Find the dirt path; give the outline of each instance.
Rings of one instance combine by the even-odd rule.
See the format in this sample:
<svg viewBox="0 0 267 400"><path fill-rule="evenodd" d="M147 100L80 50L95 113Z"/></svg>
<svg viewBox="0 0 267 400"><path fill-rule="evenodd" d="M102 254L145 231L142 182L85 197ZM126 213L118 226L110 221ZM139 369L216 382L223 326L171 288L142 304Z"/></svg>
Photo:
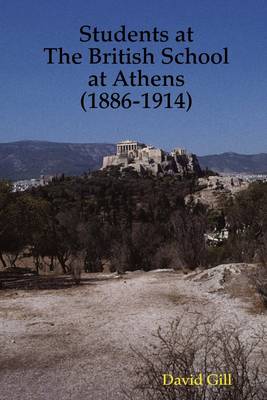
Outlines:
<svg viewBox="0 0 267 400"><path fill-rule="evenodd" d="M139 349L151 342L151 335L159 325L164 326L172 319L188 308L230 320L237 318L246 324L251 323L255 325L266 322L266 314L250 315L241 300L231 298L223 293L211 292L207 287L181 274L170 272L154 272L147 273L129 273L125 278L119 279L112 275L106 277L100 274L92 276L92 280L85 285L60 290L24 291L0 291L0 396L1 400L66 400L118 400L122 398L119 386L131 379L130 371L133 361L130 345Z"/></svg>

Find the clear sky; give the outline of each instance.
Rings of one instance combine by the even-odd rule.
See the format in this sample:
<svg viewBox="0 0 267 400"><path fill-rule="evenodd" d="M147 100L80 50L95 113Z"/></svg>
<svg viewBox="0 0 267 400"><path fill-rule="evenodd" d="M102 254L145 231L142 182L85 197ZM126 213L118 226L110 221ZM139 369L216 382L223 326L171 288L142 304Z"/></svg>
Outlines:
<svg viewBox="0 0 267 400"><path fill-rule="evenodd" d="M38 0L0 0L0 49L1 53L0 72L0 142L31 139L65 142L114 142L124 139L135 139L167 149L177 146L186 148L200 155L230 151L248 153L267 152L267 0L117 0ZM178 110L143 110L138 107L131 110L97 110L85 113L80 110L79 100L81 93L87 89L88 75L104 70L113 74L121 68L117 66L94 67L87 64L77 65L47 65L43 47L62 47L74 51L84 50L96 44L80 43L80 26L87 25L116 31L123 23L130 29L142 30L156 27L173 33L191 26L194 32L194 42L191 46L193 50L214 52L228 46L230 57L230 65L199 66L129 66L125 70L129 72L142 68L147 74L185 74L186 88L193 95L193 109L188 113ZM161 43L161 47L174 47L179 45L172 43ZM111 44L106 48L115 46L121 49L125 44ZM138 44L132 48L144 47Z"/></svg>

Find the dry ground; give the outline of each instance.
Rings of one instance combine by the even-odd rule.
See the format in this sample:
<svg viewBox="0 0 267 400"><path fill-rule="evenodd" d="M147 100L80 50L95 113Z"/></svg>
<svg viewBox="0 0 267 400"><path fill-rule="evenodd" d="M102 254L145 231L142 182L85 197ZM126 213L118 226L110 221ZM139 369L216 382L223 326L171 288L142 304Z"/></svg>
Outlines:
<svg viewBox="0 0 267 400"><path fill-rule="evenodd" d="M155 331L159 325L164 326L172 319L187 309L195 310L225 321L239 321L246 327L244 333L248 337L250 327L257 327L267 322L266 313L251 289L248 293L236 290L244 266L240 265L235 273L229 272L233 275L232 284L224 265L212 272L186 275L169 271L138 272L126 274L122 279L114 275L96 274L84 275L85 280L82 285L59 289L31 290L0 290L0 400L118 400L122 399L120 386L131 379L131 370L134 360L130 346L140 349L151 341L151 333ZM242 277L242 288L245 281Z"/></svg>

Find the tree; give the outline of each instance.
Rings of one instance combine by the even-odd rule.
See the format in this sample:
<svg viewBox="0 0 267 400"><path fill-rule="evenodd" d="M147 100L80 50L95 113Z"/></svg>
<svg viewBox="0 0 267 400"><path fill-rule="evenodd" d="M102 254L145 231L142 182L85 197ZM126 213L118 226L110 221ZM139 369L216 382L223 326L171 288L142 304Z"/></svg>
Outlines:
<svg viewBox="0 0 267 400"><path fill-rule="evenodd" d="M206 230L207 223L206 216L206 209L200 205L189 204L185 207L173 213L173 214L169 223L171 234L176 243L180 260L183 265L192 269L205 264L206 259L206 252L205 239L204 235Z"/></svg>
<svg viewBox="0 0 267 400"><path fill-rule="evenodd" d="M7 263L4 257L4 253L5 253L8 247L9 243L9 241L6 236L10 231L10 227L8 225L9 219L7 214L7 210L10 202L12 198L12 186L9 182L5 181L0 181L0 260L1 262L3 267L5 268L7 267Z"/></svg>
<svg viewBox="0 0 267 400"><path fill-rule="evenodd" d="M250 185L248 189L241 192L233 199L228 202L225 207L226 219L229 231L228 250L234 261L252 262L257 255L265 253L265 239L267 232L267 183L255 183Z"/></svg>

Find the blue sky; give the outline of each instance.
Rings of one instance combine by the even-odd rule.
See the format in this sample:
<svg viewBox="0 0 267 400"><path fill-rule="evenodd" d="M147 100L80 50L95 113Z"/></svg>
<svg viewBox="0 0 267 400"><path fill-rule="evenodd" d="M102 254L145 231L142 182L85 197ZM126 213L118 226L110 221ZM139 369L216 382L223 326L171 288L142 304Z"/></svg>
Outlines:
<svg viewBox="0 0 267 400"><path fill-rule="evenodd" d="M168 149L177 146L184 147L198 154L220 153L226 151L253 153L267 151L267 78L267 2L263 0L164 0L131 1L127 0L68 0L56 1L12 0L8 2L0 0L0 49L1 53L0 76L1 85L0 98L0 142L31 139L67 142L114 142L118 140L132 138ZM109 74L115 74L120 66L91 66L85 63L81 65L47 65L43 47L62 47L72 51L83 51L94 44L79 43L81 25L97 26L102 29L117 30L123 23L130 29L141 30L150 29L156 26L161 30L167 30L172 34L178 30L186 29L191 26L194 32L194 42L191 46L193 50L214 52L228 46L230 57L230 65L207 66L198 65L192 66L127 66L125 72L142 68L146 74L184 74L186 81L185 89L189 90L193 97L193 109L187 113L177 110L143 110L137 107L130 110L97 110L85 113L80 110L79 100L81 93L87 89L88 75L104 70ZM178 45L171 42L160 46L174 47ZM111 44L106 48L115 46L122 48L124 44Z"/></svg>

